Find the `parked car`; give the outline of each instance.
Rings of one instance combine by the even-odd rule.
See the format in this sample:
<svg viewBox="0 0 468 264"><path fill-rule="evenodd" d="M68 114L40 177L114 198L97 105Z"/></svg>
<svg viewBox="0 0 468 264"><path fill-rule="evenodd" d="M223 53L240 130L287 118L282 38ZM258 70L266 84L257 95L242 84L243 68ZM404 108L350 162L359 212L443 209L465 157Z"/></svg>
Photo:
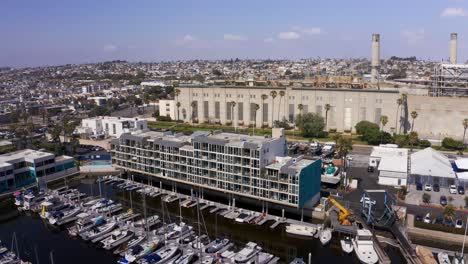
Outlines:
<svg viewBox="0 0 468 264"><path fill-rule="evenodd" d="M434 224L436 224L443 225L444 223L444 218L440 216L435 219L434 220Z"/></svg>
<svg viewBox="0 0 468 264"><path fill-rule="evenodd" d="M416 215L415 218L416 221L423 221L423 217L420 215Z"/></svg>
<svg viewBox="0 0 468 264"><path fill-rule="evenodd" d="M431 218L429 217L431 217L430 213L427 213L425 216L423 221L425 222L423 223L429 223L427 224L431 223Z"/></svg>
<svg viewBox="0 0 468 264"><path fill-rule="evenodd" d="M432 185L430 184L425 184L424 186L424 190L427 191L432 191Z"/></svg>
<svg viewBox="0 0 468 264"><path fill-rule="evenodd" d="M458 186L458 194L464 195L465 194L465 190L463 186Z"/></svg>
<svg viewBox="0 0 468 264"><path fill-rule="evenodd" d="M437 183L433 185L433 191L435 192L439 192L440 190L440 188L439 183L438 185Z"/></svg>
<svg viewBox="0 0 468 264"><path fill-rule="evenodd" d="M451 194L457 194L457 186L455 185L451 185L449 188L450 195Z"/></svg>
<svg viewBox="0 0 468 264"><path fill-rule="evenodd" d="M457 219L455 222L455 227L458 228L462 228L463 226L463 221L461 219Z"/></svg>
<svg viewBox="0 0 468 264"><path fill-rule="evenodd" d="M440 203L442 206L446 206L447 204L447 197L443 195L443 196L440 197Z"/></svg>
<svg viewBox="0 0 468 264"><path fill-rule="evenodd" d="M416 190L420 191L424 190L423 189L422 183L418 183L420 182L416 183Z"/></svg>

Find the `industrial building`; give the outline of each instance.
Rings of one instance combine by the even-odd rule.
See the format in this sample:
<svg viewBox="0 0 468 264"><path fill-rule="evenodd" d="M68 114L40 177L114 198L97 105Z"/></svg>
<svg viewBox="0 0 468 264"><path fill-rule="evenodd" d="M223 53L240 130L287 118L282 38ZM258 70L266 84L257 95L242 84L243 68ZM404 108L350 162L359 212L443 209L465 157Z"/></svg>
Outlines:
<svg viewBox="0 0 468 264"><path fill-rule="evenodd" d="M453 170L452 165L449 159L443 154L431 148L427 148L416 152L411 155L411 168L410 170L411 174L409 182L413 184L417 183L426 184L438 184L442 187L448 187L451 185L455 184L456 176L455 172Z"/></svg>
<svg viewBox="0 0 468 264"><path fill-rule="evenodd" d="M109 116L98 116L100 117L87 118L81 120L81 125L75 128L75 133L80 135L86 138L95 138L93 139L112 137L119 137L124 133L131 133L139 131L144 131L148 130L147 123L146 119L136 118L110 117Z"/></svg>
<svg viewBox="0 0 468 264"><path fill-rule="evenodd" d="M320 200L320 189L321 159L311 160L305 159L301 156L295 157L286 156L286 141L283 128L273 129L272 137L251 136L220 132L211 134L203 131L196 132L189 136L167 132L148 132L137 134L123 134L117 139L112 140L111 144L112 162L115 166L133 173L139 173L160 179L184 184L195 188L199 187L222 194L229 194L288 207L299 208L310 208Z"/></svg>
<svg viewBox="0 0 468 264"><path fill-rule="evenodd" d="M56 156L50 153L28 149L23 150L0 155L0 192L10 191L25 186L35 183L39 183L52 180L57 178L77 172L77 168L73 157L65 156Z"/></svg>

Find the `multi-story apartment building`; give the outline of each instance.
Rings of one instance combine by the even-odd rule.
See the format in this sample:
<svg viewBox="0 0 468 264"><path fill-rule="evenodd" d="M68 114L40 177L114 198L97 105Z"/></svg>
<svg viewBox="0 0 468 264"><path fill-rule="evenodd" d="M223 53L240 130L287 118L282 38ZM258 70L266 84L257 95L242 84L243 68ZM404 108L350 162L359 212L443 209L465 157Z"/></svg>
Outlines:
<svg viewBox="0 0 468 264"><path fill-rule="evenodd" d="M76 128L75 133L89 137L95 138L112 137L118 137L124 133L130 133L140 131L145 131L149 128L147 126L147 122L145 119L137 118L109 117L111 116L100 116L98 117L82 119L80 126Z"/></svg>
<svg viewBox="0 0 468 264"><path fill-rule="evenodd" d="M221 193L228 193L244 197L296 208L310 208L320 199L321 160L308 160L301 157L286 157L286 142L283 129L273 129L272 137L251 136L220 132L211 134L207 132L196 132L189 136L167 132L148 132L137 134L123 134L117 139L112 140L111 145L112 161L114 165L130 172L135 172L174 182L178 182L195 187L200 187Z"/></svg>
<svg viewBox="0 0 468 264"><path fill-rule="evenodd" d="M17 189L18 188L38 182L50 181L59 177L78 172L73 157L65 156L61 156L55 157L55 155L46 152L27 149L0 155L0 192Z"/></svg>

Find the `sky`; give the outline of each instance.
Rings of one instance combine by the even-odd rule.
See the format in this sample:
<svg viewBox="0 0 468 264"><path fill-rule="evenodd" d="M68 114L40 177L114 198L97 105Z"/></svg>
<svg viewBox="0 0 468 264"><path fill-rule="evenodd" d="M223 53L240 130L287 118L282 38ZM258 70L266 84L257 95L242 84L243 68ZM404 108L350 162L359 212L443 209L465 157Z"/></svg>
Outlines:
<svg viewBox="0 0 468 264"><path fill-rule="evenodd" d="M389 1L361 0L356 1L344 0L315 1L311 0L238 0L234 1L210 0L60 0L1 0L0 12L0 66L20 67L98 62L119 59L131 61L155 62L159 61L201 59L290 59L326 57L331 58L351 58L370 57L371 34L381 33L381 58L393 56L415 56L421 59L438 61L447 60L450 32L459 33L458 62L468 59L468 0L393 0Z"/></svg>

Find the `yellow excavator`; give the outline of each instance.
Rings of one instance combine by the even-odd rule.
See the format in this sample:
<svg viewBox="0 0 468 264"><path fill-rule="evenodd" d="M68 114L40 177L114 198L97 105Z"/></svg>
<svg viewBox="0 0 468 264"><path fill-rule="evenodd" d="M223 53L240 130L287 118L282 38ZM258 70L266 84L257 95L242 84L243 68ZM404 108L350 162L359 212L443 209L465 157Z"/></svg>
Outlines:
<svg viewBox="0 0 468 264"><path fill-rule="evenodd" d="M354 223L354 218L351 216L354 215L343 206L330 196L329 195L328 200L339 209L339 213L338 218L341 224L341 225L348 226L352 224L353 221Z"/></svg>

